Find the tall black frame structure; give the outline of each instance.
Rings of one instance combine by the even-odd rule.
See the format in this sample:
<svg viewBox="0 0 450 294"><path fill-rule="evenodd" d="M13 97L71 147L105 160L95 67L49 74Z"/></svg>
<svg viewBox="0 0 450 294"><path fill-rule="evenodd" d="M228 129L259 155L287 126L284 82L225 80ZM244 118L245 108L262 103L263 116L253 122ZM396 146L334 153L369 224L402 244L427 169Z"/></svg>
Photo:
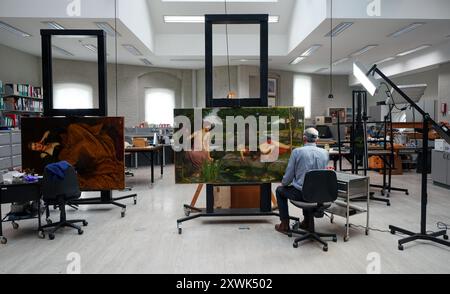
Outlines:
<svg viewBox="0 0 450 294"><path fill-rule="evenodd" d="M215 15L205 15L205 89L206 107L210 108L219 107L268 107L268 26L269 14L217 14ZM221 25L233 24L260 24L260 99L254 99L250 98L242 99L228 99L224 98L214 99L213 92L213 25ZM182 228L179 226L184 222L202 217L258 216L279 216L279 214L273 211L271 199L272 193L272 184L263 183L265 184L222 184L218 185L206 184L206 209L200 209L185 205L185 209L198 213L191 216L187 212L187 217L182 219L177 220L178 233L182 235ZM214 210L214 186L261 186L260 204L260 208L256 209L228 209ZM291 217L292 220L299 221L299 218Z"/></svg>
<svg viewBox="0 0 450 294"><path fill-rule="evenodd" d="M41 30L42 52L42 69L44 97L44 117L82 117L86 116L97 117L107 117L107 61L106 38L106 33L102 30L84 30L68 29L66 30ZM98 87L99 85L98 102L99 108L95 109L53 109L53 87L52 36L95 36L97 39L98 53ZM122 209L121 216L124 217L126 212L126 206L116 201L132 198L134 199L134 204L137 204L137 194L133 194L121 197L113 198L112 191L91 191L92 192L101 192L101 197L97 198L85 198L72 201L71 204L77 205L113 205Z"/></svg>
<svg viewBox="0 0 450 294"><path fill-rule="evenodd" d="M41 30L42 48L42 65L43 87L45 97L43 105L44 107L44 116L48 116L52 117L57 116L107 116L107 66L106 33L102 30L76 30L68 29L66 30ZM99 97L98 102L99 108L95 109L53 109L53 65L52 42L52 36L92 36L97 38L98 78L98 87L99 91L98 96Z"/></svg>
<svg viewBox="0 0 450 294"><path fill-rule="evenodd" d="M269 15L265 14L219 14L215 15L205 15L205 78L206 84L205 88L206 100L206 107L267 107L268 105L268 25ZM225 97L221 99L214 99L213 94L213 65L213 25L227 25L230 24L260 24L260 99L226 99Z"/></svg>

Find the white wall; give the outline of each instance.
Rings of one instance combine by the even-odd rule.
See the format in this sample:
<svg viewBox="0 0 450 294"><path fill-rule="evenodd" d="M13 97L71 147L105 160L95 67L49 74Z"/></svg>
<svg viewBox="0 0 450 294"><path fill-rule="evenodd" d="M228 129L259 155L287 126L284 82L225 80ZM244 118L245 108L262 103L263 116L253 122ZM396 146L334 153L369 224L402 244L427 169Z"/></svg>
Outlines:
<svg viewBox="0 0 450 294"><path fill-rule="evenodd" d="M39 58L5 46L0 45L0 80L4 83L8 82L15 83L19 83L30 84L36 86L41 86L41 63Z"/></svg>

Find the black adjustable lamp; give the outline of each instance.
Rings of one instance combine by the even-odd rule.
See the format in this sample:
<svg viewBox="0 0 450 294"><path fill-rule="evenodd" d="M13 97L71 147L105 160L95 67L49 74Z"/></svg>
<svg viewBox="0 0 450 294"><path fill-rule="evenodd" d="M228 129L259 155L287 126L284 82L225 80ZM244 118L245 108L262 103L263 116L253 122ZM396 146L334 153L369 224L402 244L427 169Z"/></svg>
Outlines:
<svg viewBox="0 0 450 294"><path fill-rule="evenodd" d="M446 142L450 143L450 131L447 126L439 124L430 117L431 116L421 108L399 87L374 65L369 71L360 62L355 62L353 66L353 74L370 94L373 96L378 90L380 84L375 78L375 74L377 74L400 95L415 109L423 116L423 144L422 148L423 160L421 192L421 228L420 233L415 233L393 226L389 227L392 234L398 232L406 235L409 237L399 240L399 251L404 249L403 245L407 243L419 240L425 240L435 242L450 247L450 242L446 241L448 238L447 231L445 230L433 233L428 233L426 228L427 224L427 203L428 199L427 188L428 172L427 168L429 160L428 151L429 140L428 136L429 128L430 123L432 127ZM441 235L445 240L440 239Z"/></svg>

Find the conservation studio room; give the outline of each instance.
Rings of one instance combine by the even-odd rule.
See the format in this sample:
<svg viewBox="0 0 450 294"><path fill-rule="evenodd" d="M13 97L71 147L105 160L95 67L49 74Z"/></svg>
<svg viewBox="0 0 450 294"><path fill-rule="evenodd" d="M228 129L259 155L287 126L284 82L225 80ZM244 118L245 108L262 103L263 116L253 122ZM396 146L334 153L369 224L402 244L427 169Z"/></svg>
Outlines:
<svg viewBox="0 0 450 294"><path fill-rule="evenodd" d="M450 274L450 242L448 238L450 211L450 0L0 0L0 274L205 274L270 275L237 288L274 288L270 274ZM182 279L172 287L210 289L221 286L205 279L201 283Z"/></svg>

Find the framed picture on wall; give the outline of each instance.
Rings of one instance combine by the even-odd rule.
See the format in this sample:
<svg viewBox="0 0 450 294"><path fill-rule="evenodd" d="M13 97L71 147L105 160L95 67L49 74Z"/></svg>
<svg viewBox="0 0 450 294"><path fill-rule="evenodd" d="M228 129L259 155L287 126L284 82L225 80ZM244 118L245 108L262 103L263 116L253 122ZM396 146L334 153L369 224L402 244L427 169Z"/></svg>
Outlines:
<svg viewBox="0 0 450 294"><path fill-rule="evenodd" d="M342 122L346 122L347 117L346 116L346 108L329 108L329 116L332 117L333 121L337 121L338 116L340 116L340 121Z"/></svg>
<svg viewBox="0 0 450 294"><path fill-rule="evenodd" d="M276 97L277 95L277 79L271 78L269 78L268 81L268 96L271 97Z"/></svg>

